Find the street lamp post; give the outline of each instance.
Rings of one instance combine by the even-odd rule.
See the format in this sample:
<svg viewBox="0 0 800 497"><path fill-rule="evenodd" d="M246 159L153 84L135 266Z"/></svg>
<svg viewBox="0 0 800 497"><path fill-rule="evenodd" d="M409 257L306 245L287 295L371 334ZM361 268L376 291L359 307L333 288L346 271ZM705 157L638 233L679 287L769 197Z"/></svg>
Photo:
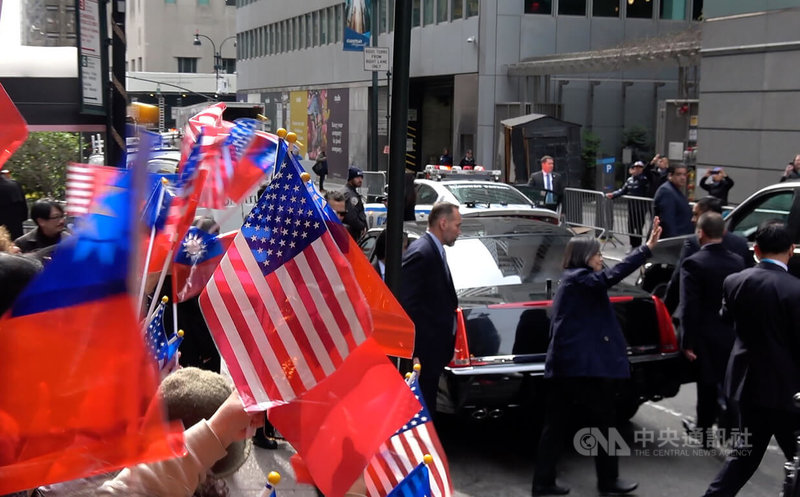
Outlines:
<svg viewBox="0 0 800 497"><path fill-rule="evenodd" d="M201 46L202 44L200 37L207 39L211 43L214 56L213 66L215 75L216 92L219 93L219 72L222 68L222 60L221 53L226 41L237 38L235 35L223 39L220 45L220 50L218 51L215 43L209 36L196 32L194 36L193 46ZM235 47L235 40L234 45Z"/></svg>

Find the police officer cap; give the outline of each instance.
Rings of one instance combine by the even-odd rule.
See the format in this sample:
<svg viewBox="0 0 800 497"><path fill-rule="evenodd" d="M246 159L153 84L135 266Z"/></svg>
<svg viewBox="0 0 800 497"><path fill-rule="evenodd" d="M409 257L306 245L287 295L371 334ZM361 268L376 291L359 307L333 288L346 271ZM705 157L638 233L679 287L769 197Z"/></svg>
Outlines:
<svg viewBox="0 0 800 497"><path fill-rule="evenodd" d="M632 167L644 167L644 163L641 161L636 161L633 165Z"/></svg>
<svg viewBox="0 0 800 497"><path fill-rule="evenodd" d="M356 177L362 177L364 176L362 170L359 168L354 166L350 166L348 172L348 181L351 180Z"/></svg>

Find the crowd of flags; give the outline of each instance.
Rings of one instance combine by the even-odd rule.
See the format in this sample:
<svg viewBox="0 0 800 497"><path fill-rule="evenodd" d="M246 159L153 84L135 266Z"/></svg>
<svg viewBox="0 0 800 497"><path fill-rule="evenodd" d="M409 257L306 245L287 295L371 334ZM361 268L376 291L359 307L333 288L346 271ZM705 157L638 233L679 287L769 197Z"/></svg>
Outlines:
<svg viewBox="0 0 800 497"><path fill-rule="evenodd" d="M318 192L293 154L287 152L293 138L264 133L253 120L223 121L224 104L219 103L192 117L185 130L180 167L175 175L147 177L140 171L74 164L68 168L67 191L68 213L82 215L74 234L56 250L53 260L0 321L0 346L20 359L0 366L1 384L14 386L0 401L0 412L9 412L18 428L14 449L0 454L0 494L106 471L138 462L174 456L176 429L164 423L155 393L157 370L173 360L183 337L181 332L167 337L162 323L166 301L154 302L147 311L130 294L128 283L171 268L173 304L198 296L203 315L247 410L263 412L298 452L294 462L327 497L341 497L357 478L364 476L370 495L451 496L447 462L413 379L407 383L386 356L411 357L414 326ZM198 207L220 208L237 203L265 181L266 189L238 231L220 234L191 226ZM38 409L51 409L58 404L60 416L91 404L106 414L104 420L84 410L74 415L87 425L62 427L65 433L78 429L98 435L94 445L66 434L63 445L35 439L46 420ZM22 365L28 354L60 357L39 374ZM29 344L40 328L53 331ZM146 162L144 146L132 169ZM48 350L52 333L61 350ZM55 389L69 380L69 395ZM105 372L99 386L93 367Z"/></svg>

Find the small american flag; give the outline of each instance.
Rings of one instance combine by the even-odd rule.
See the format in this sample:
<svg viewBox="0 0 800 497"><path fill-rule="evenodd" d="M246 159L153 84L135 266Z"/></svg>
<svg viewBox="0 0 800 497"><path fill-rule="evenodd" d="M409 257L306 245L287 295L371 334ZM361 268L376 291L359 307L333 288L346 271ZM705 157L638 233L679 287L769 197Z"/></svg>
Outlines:
<svg viewBox="0 0 800 497"><path fill-rule="evenodd" d="M300 177L303 169L289 153L283 164L249 215L200 297L200 306L210 330L246 407L260 410L292 400L335 371L352 350L372 333L371 313L350 266L328 231L321 212Z"/></svg>
<svg viewBox="0 0 800 497"><path fill-rule="evenodd" d="M164 311L167 301L166 296L159 304L148 324L145 337L147 345L155 361L161 369L172 360L180 345L183 339L183 333L180 329L177 333L173 333L172 337L168 339L164 330L163 323L163 317Z"/></svg>
<svg viewBox="0 0 800 497"><path fill-rule="evenodd" d="M407 381L411 389L423 407L414 417L386 442L382 445L370 461L364 473L368 497L385 497L413 471L426 454L432 455L432 462L428 465L431 491L430 495L434 497L450 497L454 493L449 473L449 469L444 451L432 424L429 412L420 393L417 374L415 371Z"/></svg>
<svg viewBox="0 0 800 497"><path fill-rule="evenodd" d="M181 145L181 151L182 163L186 160L194 146L198 141L202 143L201 133L204 128L216 128L222 126L222 115L226 108L225 104L221 102L210 106L189 119L184 129L184 135Z"/></svg>
<svg viewBox="0 0 800 497"><path fill-rule="evenodd" d="M66 180L66 214L74 216L88 214L92 205L103 192L105 188L116 176L120 169L105 166L71 163L67 165Z"/></svg>

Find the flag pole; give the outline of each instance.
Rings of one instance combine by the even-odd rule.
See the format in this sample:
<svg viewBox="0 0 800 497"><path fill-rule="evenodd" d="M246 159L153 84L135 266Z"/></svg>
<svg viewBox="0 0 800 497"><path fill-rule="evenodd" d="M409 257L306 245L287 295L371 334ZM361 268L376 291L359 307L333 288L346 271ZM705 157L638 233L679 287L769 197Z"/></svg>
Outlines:
<svg viewBox="0 0 800 497"><path fill-rule="evenodd" d="M280 481L281 477L279 473L275 471L271 471L267 477L267 482L264 489L261 494L261 497L273 497L276 495L275 491L275 487Z"/></svg>
<svg viewBox="0 0 800 497"><path fill-rule="evenodd" d="M157 223L153 223L151 229L141 282L140 287L138 302L137 312L141 312L144 302L144 297L147 278L149 265L151 259ZM161 189L156 207L156 220L159 218L165 194L165 190L168 180L162 177L161 182Z"/></svg>
<svg viewBox="0 0 800 497"><path fill-rule="evenodd" d="M164 281L166 277L166 273L172 257L174 250L174 234L173 236L173 240L170 245L171 247L164 262L158 282L153 294L155 296L159 294L163 286ZM156 305L157 299L153 298L151 301L150 306L147 313L148 317L152 313Z"/></svg>

